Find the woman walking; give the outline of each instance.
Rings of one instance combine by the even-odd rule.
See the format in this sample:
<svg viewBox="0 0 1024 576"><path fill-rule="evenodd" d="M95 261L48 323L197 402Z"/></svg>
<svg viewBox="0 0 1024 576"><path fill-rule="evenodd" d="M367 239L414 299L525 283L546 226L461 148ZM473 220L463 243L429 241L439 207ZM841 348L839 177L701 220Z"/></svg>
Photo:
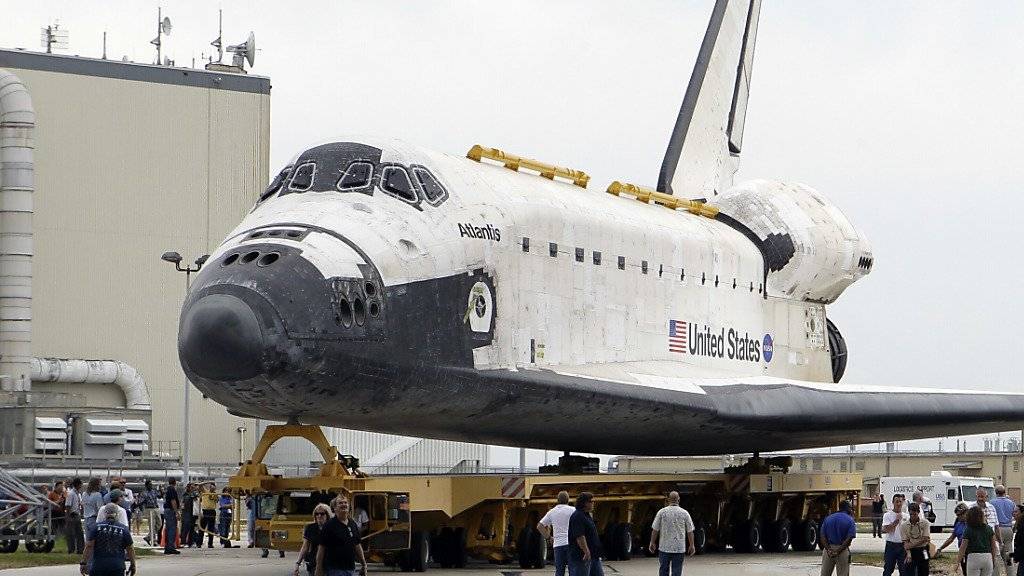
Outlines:
<svg viewBox="0 0 1024 576"><path fill-rule="evenodd" d="M313 576L316 570L316 557L320 540L320 534L323 526L333 515L330 508L327 504L321 503L316 505L313 511L313 517L314 521L304 527L302 547L300 549L293 576L298 576L300 566L305 562L308 575Z"/></svg>
<svg viewBox="0 0 1024 576"><path fill-rule="evenodd" d="M1013 559L1017 564L1017 576L1024 576L1024 522L1021 521L1024 519L1024 504L1019 504L1013 513L1014 525L1014 538Z"/></svg>
<svg viewBox="0 0 1024 576"><path fill-rule="evenodd" d="M963 564L966 559L966 576L993 576L993 558L997 555L997 551L993 529L987 524L984 510L979 507L973 507L968 510L966 517L967 526L964 532L964 536L957 562Z"/></svg>
<svg viewBox="0 0 1024 576"><path fill-rule="evenodd" d="M956 542L956 549L959 550L963 540L964 532L966 528L966 521L967 505L961 501L956 507L954 511L956 518L953 527L952 533L948 538L937 550L935 554L937 556L945 549L951 545L955 538ZM966 565L961 563L961 572L966 575Z"/></svg>

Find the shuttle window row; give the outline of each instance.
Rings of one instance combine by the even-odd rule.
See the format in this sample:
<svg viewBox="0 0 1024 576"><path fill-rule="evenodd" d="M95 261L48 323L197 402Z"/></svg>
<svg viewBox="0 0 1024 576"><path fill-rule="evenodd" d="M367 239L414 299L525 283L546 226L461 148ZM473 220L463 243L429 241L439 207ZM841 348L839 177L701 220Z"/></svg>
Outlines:
<svg viewBox="0 0 1024 576"><path fill-rule="evenodd" d="M362 192L372 194L372 188L376 183L384 193L416 206L423 200L436 206L446 200L448 195L447 191L437 178L426 168L418 165L406 166L395 164L384 164L376 166L373 162L358 160L350 163L335 185L335 189L342 192ZM276 194L300 193L312 190L317 174L317 168L315 162L305 162L296 167L288 166L278 174L260 197L259 202L263 202Z"/></svg>
<svg viewBox="0 0 1024 576"><path fill-rule="evenodd" d="M585 249L577 246L574 251L575 261L583 263L585 259ZM558 244L554 242L549 242L549 257L558 258ZM593 250L592 255L593 265L600 266L602 262L602 252ZM523 253L530 253L530 237L522 237L521 245ZM617 256L617 269L626 270L626 256ZM641 272L645 275L649 273L649 264L647 260L641 260ZM666 269L663 264L658 264L658 277L662 278ZM700 280L701 285L706 285L709 281L707 274L702 272ZM731 284L732 289L738 289L741 285L737 278L733 278ZM680 269L679 280L686 281L686 272L684 268ZM719 276L715 274L713 282L715 287L719 287L721 283ZM754 284L751 280L746 287L750 293L754 293ZM764 288L762 283L757 284L757 293L762 294Z"/></svg>

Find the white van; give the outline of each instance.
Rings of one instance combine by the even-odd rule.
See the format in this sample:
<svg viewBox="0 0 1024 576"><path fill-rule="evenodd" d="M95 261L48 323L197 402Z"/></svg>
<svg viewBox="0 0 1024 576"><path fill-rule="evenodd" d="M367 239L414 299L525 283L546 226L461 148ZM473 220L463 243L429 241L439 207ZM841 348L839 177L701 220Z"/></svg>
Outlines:
<svg viewBox="0 0 1024 576"><path fill-rule="evenodd" d="M988 491L990 498L994 498L994 483L992 478L961 477L953 476L947 471L933 471L930 476L906 477L881 477L880 482L880 493L886 502L886 510L890 509L893 496L897 494L905 495L908 504L914 492L921 491L932 506L928 519L932 522L933 531L940 531L944 528L952 527L956 519L954 509L959 502L975 502L977 489L984 488Z"/></svg>

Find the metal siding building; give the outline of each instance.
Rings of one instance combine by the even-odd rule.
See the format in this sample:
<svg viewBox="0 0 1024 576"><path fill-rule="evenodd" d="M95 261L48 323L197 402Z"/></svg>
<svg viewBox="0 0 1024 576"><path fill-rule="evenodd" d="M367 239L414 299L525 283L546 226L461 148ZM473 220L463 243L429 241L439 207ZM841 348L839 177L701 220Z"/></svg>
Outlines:
<svg viewBox="0 0 1024 576"><path fill-rule="evenodd" d="M117 359L136 367L144 378L152 398L151 449L177 456L182 427L184 378L175 349L178 320L185 289L185 277L159 258L164 251L179 251L187 263L213 250L250 209L269 179L270 81L264 77L23 52L0 50L0 67L16 74L29 90L36 113L35 148L33 323L33 357ZM415 442L399 437L325 428L328 437L341 451L362 457L365 462L390 449L395 455L385 463L397 471L447 470L467 460L487 466L487 446L431 440ZM191 391L191 463L237 464L240 448L250 452L264 423L230 416L224 407ZM124 397L115 386L35 382L33 395L74 397L73 409L87 413L124 405ZM308 443L284 440L271 453L268 463L304 465L319 458Z"/></svg>
<svg viewBox="0 0 1024 576"><path fill-rule="evenodd" d="M32 355L39 357L119 359L136 367L146 380L153 403L152 448L165 450L181 437L184 376L176 356L176 330L186 279L159 258L164 251L178 250L188 262L212 250L251 207L269 177L270 79L252 76L226 79L229 74L0 50L0 67L16 74L30 91L36 113L35 151L33 325ZM236 427L244 425L254 436L256 427L226 413L225 408L192 392L192 461L235 461L240 438ZM32 390L110 395L118 391L95 386L35 383Z"/></svg>

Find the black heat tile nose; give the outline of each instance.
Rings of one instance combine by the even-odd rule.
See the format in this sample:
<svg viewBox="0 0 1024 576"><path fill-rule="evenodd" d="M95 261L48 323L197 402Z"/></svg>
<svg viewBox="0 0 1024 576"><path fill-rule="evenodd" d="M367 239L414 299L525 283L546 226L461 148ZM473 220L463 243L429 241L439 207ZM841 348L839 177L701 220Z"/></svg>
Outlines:
<svg viewBox="0 0 1024 576"><path fill-rule="evenodd" d="M243 300L229 294L208 294L189 304L183 313L179 333L179 354L181 362L196 375L213 380L232 381L249 379L263 372L264 335L257 313Z"/></svg>

